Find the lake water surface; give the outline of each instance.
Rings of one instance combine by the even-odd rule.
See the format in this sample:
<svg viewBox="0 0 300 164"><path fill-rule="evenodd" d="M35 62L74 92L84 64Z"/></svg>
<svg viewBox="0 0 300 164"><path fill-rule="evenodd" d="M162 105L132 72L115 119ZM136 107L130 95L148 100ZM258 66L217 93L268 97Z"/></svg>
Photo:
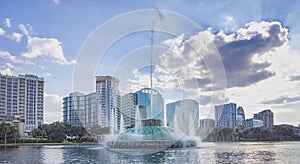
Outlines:
<svg viewBox="0 0 300 164"><path fill-rule="evenodd" d="M50 146L20 146L16 148L12 147L4 148L0 148L0 163L60 163L181 163L258 163L300 163L300 142L242 142L238 143L201 143L198 148L190 149L172 149L160 151L152 154L138 155L142 150L133 150L129 154L127 153L116 152L103 147L100 145L72 145Z"/></svg>

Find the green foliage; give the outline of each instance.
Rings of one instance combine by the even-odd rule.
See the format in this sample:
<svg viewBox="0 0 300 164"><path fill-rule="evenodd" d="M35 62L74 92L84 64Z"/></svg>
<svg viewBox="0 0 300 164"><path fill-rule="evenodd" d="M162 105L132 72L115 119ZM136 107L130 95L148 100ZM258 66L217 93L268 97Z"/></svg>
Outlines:
<svg viewBox="0 0 300 164"><path fill-rule="evenodd" d="M0 125L0 140L3 140L5 144L8 141L13 140L19 136L19 133L18 132L11 124L2 122Z"/></svg>
<svg viewBox="0 0 300 164"><path fill-rule="evenodd" d="M214 141L225 142L229 142L236 141L237 136L236 135L235 131L233 129L229 128L224 128L217 130L213 131L209 136L208 134L208 137L203 140L205 141L209 141L216 142Z"/></svg>
<svg viewBox="0 0 300 164"><path fill-rule="evenodd" d="M72 126L68 124L61 122L53 122L55 123L48 124L44 124L38 127L38 129L33 130L31 133L32 136L38 138L46 138L50 141L55 142L63 142L65 139L66 141L66 136L76 136L76 140L80 140L83 136L88 136L88 134L84 128L82 127Z"/></svg>
<svg viewBox="0 0 300 164"><path fill-rule="evenodd" d="M217 142L222 142L243 141L295 141L299 141L300 140L300 136L295 135L292 128L288 128L279 126L274 126L271 130L260 127L261 128L256 128L245 130L241 132L236 132L232 129L230 128L226 128L214 130L211 134L202 141Z"/></svg>

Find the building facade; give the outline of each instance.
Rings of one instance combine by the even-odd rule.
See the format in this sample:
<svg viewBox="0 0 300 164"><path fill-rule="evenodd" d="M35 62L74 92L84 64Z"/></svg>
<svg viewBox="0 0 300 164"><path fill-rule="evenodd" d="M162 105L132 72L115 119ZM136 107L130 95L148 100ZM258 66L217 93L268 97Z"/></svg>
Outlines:
<svg viewBox="0 0 300 164"><path fill-rule="evenodd" d="M245 115L244 110L240 105L237 109L236 120L236 126L242 128L246 127L245 126Z"/></svg>
<svg viewBox="0 0 300 164"><path fill-rule="evenodd" d="M191 129L195 129L194 130L199 128L199 104L197 101L189 99L184 99L186 100L181 100L167 104L166 105L166 111L167 125L183 132L187 132Z"/></svg>
<svg viewBox="0 0 300 164"><path fill-rule="evenodd" d="M261 120L256 119L252 118L250 119L246 119L245 121L245 125L246 129L250 129L254 128L263 127L263 121Z"/></svg>
<svg viewBox="0 0 300 164"><path fill-rule="evenodd" d="M75 93L70 93L68 97L63 98L63 121L73 126L78 126L91 127L96 124L96 93L92 93L85 95L81 93L77 92L73 92Z"/></svg>
<svg viewBox="0 0 300 164"><path fill-rule="evenodd" d="M253 116L254 119L262 120L263 122L263 126L268 129L271 129L273 127L274 123L274 119L273 112L269 109L265 109L267 110L264 110L258 113L259 114L254 114L254 118Z"/></svg>
<svg viewBox="0 0 300 164"><path fill-rule="evenodd" d="M136 92L135 92L137 100L136 101L138 106L146 109L145 114L145 115L143 119L153 119L164 120L164 100L161 94L156 90L148 88L144 88L140 90Z"/></svg>
<svg viewBox="0 0 300 164"><path fill-rule="evenodd" d="M137 98L135 93L129 93L123 96L122 95L121 102L121 108L123 116L123 123L125 128L128 127L134 127L135 125L135 120L137 104Z"/></svg>
<svg viewBox="0 0 300 164"><path fill-rule="evenodd" d="M120 98L118 87L119 81L117 78L110 76L97 76L96 79L96 97L97 119L97 124L101 126L102 127L110 127L116 130L119 130L120 128L121 110L120 112L121 104L121 96Z"/></svg>
<svg viewBox="0 0 300 164"><path fill-rule="evenodd" d="M43 123L44 119L44 79L40 77L33 75L28 74L24 75L15 76L3 75L0 72L0 116L18 116L25 126L24 130L26 133L36 128Z"/></svg>
<svg viewBox="0 0 300 164"><path fill-rule="evenodd" d="M146 120L147 119L152 119L165 120L164 117L164 100L161 94L157 91L153 89L152 90L152 95L151 93L151 89L149 88L144 88L134 93L129 93L123 96L122 97L122 106L121 104L122 113L124 117L124 127L134 127L135 125L135 121L138 119ZM137 115L137 110L139 111L138 117Z"/></svg>
<svg viewBox="0 0 300 164"><path fill-rule="evenodd" d="M215 119L216 127L219 128L235 128L236 126L236 110L237 112L236 108L236 104L234 103L229 103L227 104L215 106Z"/></svg>

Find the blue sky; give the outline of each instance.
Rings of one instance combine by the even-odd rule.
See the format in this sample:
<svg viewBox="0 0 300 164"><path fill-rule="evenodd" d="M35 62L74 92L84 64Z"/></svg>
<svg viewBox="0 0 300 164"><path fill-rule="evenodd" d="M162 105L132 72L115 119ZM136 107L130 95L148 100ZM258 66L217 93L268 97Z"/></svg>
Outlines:
<svg viewBox="0 0 300 164"><path fill-rule="evenodd" d="M155 43L165 47L165 52L161 57L167 61L155 69L157 73L156 81L158 88L164 90L167 102L175 101L179 82L173 79L170 75L178 76L186 73L185 68L179 69L170 67L175 59L172 53L187 55L181 49L187 49L184 44L185 40L191 41L199 39L202 31L215 45L223 60L227 82L227 87L224 91L226 100L235 102L244 107L248 118L252 117L252 114L271 107L275 114L275 123L291 123L297 125L300 121L297 117L300 113L300 68L298 63L300 59L300 11L298 10L299 2L295 1L203 1L197 2L173 1L89 1L53 0L11 1L0 1L0 73L16 75L29 73L45 77L45 121L50 122L62 119L61 99L72 91L74 65L78 64L77 57L86 40L100 27L120 15L137 10L157 8L177 13L197 23L202 29L198 35L193 36L184 34L184 40L173 36L161 34L156 35ZM103 60L99 62L95 75L109 74L116 66L124 56L136 55L139 51L134 51L144 46L149 46L150 34L149 32L140 32L122 38L109 48ZM205 72L195 79L200 91L195 93L199 100L203 117L210 116L208 101L212 93L207 87L209 79ZM141 69L130 80L132 84L132 90L144 85L149 79ZM187 92L191 89L186 81L182 81L182 87L186 87ZM189 65L193 69L204 68L199 62L198 65ZM131 25L125 24L124 27L111 27L113 28L124 28ZM141 24L143 18L134 21ZM168 67L169 71L164 71L163 66ZM282 35L282 38L271 37ZM175 23L174 27L180 25Z"/></svg>

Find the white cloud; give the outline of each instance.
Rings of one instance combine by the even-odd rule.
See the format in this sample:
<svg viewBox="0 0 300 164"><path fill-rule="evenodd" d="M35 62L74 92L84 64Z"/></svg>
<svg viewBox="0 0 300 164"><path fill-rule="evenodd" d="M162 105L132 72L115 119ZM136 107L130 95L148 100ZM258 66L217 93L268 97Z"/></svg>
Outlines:
<svg viewBox="0 0 300 164"><path fill-rule="evenodd" d="M8 52L6 51L1 51L0 49L0 58L4 58L8 59L13 62L16 60L16 57L12 55Z"/></svg>
<svg viewBox="0 0 300 164"><path fill-rule="evenodd" d="M45 102L45 110L44 108L45 115L44 113L45 118L44 119L45 123L50 123L56 121L62 121L63 112L62 107L62 98L55 94L50 94L46 93L44 94Z"/></svg>
<svg viewBox="0 0 300 164"><path fill-rule="evenodd" d="M225 91L225 101L232 101L244 107L248 118L253 116L253 114L265 109L272 109L276 116L275 123L285 122L289 114L297 113L300 102L296 98L300 96L300 64L300 51L290 48L288 37L288 30L279 22L251 22L246 24L244 28L240 28L229 34L222 31L222 30L217 33L213 33L211 29L201 32L196 35L189 38L184 42L179 37L164 42L170 48L161 57L161 67L175 75L176 79L185 80L190 80L187 82L192 82L193 78L199 79L198 86L191 85L181 86L187 93L196 94L200 98L200 102L205 99L210 100L212 93L207 86L212 86L209 80L213 75L206 65L206 63L201 63L200 55L202 59L206 59L207 54L214 54L209 51L208 41L205 45L205 37L209 40L213 41L221 56L225 69L227 84L227 88ZM283 101L283 106L280 107L281 110L277 110L276 104L265 104L261 102L271 102L286 95L288 101ZM235 21L233 17L227 17L225 21L234 23ZM158 79L168 79L167 75L162 74ZM191 45L201 52L196 52L190 48ZM198 88L202 92L199 92L195 89L192 91L188 88ZM290 123L298 122L294 116ZM285 112L285 117L278 116ZM286 106L292 100L295 102Z"/></svg>
<svg viewBox="0 0 300 164"><path fill-rule="evenodd" d="M21 39L23 35L19 33L14 32L8 37L11 39L19 43L20 43Z"/></svg>
<svg viewBox="0 0 300 164"><path fill-rule="evenodd" d="M1 70L0 71L1 74L9 75L13 75L13 71L9 68L6 68Z"/></svg>
<svg viewBox="0 0 300 164"><path fill-rule="evenodd" d="M59 4L60 2L60 0L52 0L55 4Z"/></svg>
<svg viewBox="0 0 300 164"><path fill-rule="evenodd" d="M253 36L257 36L258 34L262 35L263 38L265 38L269 37L271 33L270 32L270 27L274 25L278 25L279 28L280 26L280 33L285 33L286 35L280 36L279 40L280 39L286 39L287 37L288 32L286 28L283 28L280 22L275 21L271 22L262 21L260 22L251 22L246 24L245 27L246 28L242 28L238 29L237 34L238 34L237 38L241 40L247 39L251 39Z"/></svg>
<svg viewBox="0 0 300 164"><path fill-rule="evenodd" d="M25 64L36 65L33 63L28 61L21 58L17 57L13 55L11 55L11 53L7 51L4 51L0 50L0 58L4 59L8 59L10 61L14 63L18 63Z"/></svg>
<svg viewBox="0 0 300 164"><path fill-rule="evenodd" d="M6 65L10 68L15 68L15 66L10 63L6 63Z"/></svg>
<svg viewBox="0 0 300 164"><path fill-rule="evenodd" d="M46 77L51 77L53 75L51 74L47 72L48 73L44 73L43 76Z"/></svg>
<svg viewBox="0 0 300 164"><path fill-rule="evenodd" d="M27 36L29 35L29 31L26 29L25 25L21 24L19 24L18 27L23 33L24 34Z"/></svg>
<svg viewBox="0 0 300 164"><path fill-rule="evenodd" d="M223 17L223 21L221 22L223 26L225 31L234 31L237 27L236 21L234 17L230 15L226 15Z"/></svg>
<svg viewBox="0 0 300 164"><path fill-rule="evenodd" d="M236 20L231 16L226 16L225 19L227 22L234 22Z"/></svg>
<svg viewBox="0 0 300 164"><path fill-rule="evenodd" d="M0 36L5 34L6 33L1 27L0 30Z"/></svg>
<svg viewBox="0 0 300 164"><path fill-rule="evenodd" d="M5 25L7 27L11 27L11 19L9 18L5 18L4 26Z"/></svg>
<svg viewBox="0 0 300 164"><path fill-rule="evenodd" d="M40 56L47 56L53 59L53 61L62 65L68 65L77 63L74 61L76 60L68 61L66 60L64 56L63 51L61 44L61 42L55 38L44 38L32 37L28 36L27 38L28 40L28 44L27 46L28 52L22 53L22 56L28 58L36 58Z"/></svg>

